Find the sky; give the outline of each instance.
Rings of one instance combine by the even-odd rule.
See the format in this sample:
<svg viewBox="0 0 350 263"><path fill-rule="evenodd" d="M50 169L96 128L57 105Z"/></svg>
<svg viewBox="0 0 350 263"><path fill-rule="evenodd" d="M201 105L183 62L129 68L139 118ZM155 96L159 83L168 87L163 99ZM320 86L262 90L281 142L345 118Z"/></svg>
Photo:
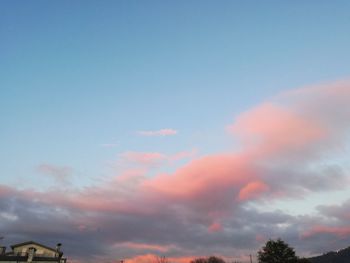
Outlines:
<svg viewBox="0 0 350 263"><path fill-rule="evenodd" d="M36 1L2 0L0 6L0 234L4 245L33 240L51 246L59 242L70 262L102 262L151 263L155 256L166 256L172 263L185 263L194 257L216 255L229 260L244 259L253 254L270 238L281 238L293 247L300 256L314 255L350 246L349 136L350 132L350 2L345 0L267 1L132 0L104 1Z"/></svg>

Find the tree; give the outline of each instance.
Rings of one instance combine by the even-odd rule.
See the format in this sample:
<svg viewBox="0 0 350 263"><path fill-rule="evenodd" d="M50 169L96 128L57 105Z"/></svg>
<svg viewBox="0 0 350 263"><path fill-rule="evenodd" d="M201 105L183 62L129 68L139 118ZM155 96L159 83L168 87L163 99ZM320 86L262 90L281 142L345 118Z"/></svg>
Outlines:
<svg viewBox="0 0 350 263"><path fill-rule="evenodd" d="M192 262L189 263L207 263L207 259L205 258L196 258L190 261Z"/></svg>
<svg viewBox="0 0 350 263"><path fill-rule="evenodd" d="M197 258L191 261L190 263L224 263L226 262L222 259L218 257L212 256L211 256L207 258Z"/></svg>
<svg viewBox="0 0 350 263"><path fill-rule="evenodd" d="M221 258L213 256L212 256L208 258L207 263L225 263L225 261Z"/></svg>
<svg viewBox="0 0 350 263"><path fill-rule="evenodd" d="M293 248L289 247L289 245L280 239L276 239L278 240L271 240L267 241L265 245L262 249L258 251L258 259L259 263L297 263L298 258L297 257Z"/></svg>
<svg viewBox="0 0 350 263"><path fill-rule="evenodd" d="M163 257L155 256L155 263L169 263L168 259L166 257L162 256Z"/></svg>
<svg viewBox="0 0 350 263"><path fill-rule="evenodd" d="M306 258L298 258L297 263L311 263L311 261Z"/></svg>

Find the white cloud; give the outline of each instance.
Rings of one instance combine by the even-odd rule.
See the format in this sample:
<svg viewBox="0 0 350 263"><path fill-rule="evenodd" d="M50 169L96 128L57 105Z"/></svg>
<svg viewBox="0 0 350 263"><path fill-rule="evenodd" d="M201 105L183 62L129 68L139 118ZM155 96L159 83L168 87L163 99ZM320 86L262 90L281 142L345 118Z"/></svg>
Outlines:
<svg viewBox="0 0 350 263"><path fill-rule="evenodd" d="M153 131L138 131L137 134L143 136L150 136L148 137L155 136L172 136L177 134L178 132L179 131L172 129L168 128L164 128L166 129L162 129Z"/></svg>

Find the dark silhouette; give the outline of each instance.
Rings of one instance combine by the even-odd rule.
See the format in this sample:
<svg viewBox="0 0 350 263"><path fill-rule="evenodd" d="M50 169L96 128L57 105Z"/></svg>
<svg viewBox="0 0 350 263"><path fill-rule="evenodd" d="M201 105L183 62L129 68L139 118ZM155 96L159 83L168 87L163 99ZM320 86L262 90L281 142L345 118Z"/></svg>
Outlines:
<svg viewBox="0 0 350 263"><path fill-rule="evenodd" d="M164 256L158 257L160 256L155 256L155 263L169 263L169 260Z"/></svg>
<svg viewBox="0 0 350 263"><path fill-rule="evenodd" d="M276 239L278 240L271 240L267 241L264 247L259 251L258 252L258 262L261 263L297 263L298 259L293 248L289 247L289 245L280 239Z"/></svg>
<svg viewBox="0 0 350 263"><path fill-rule="evenodd" d="M298 258L297 262L300 263L311 263L311 261L309 259L305 258Z"/></svg>
<svg viewBox="0 0 350 263"><path fill-rule="evenodd" d="M222 259L218 257L212 256L211 256L207 258L197 258L191 261L191 263L224 263L226 262Z"/></svg>
<svg viewBox="0 0 350 263"><path fill-rule="evenodd" d="M309 258L309 261L312 263L349 263L350 261L350 247L344 249L337 251L339 252L329 252L320 256Z"/></svg>

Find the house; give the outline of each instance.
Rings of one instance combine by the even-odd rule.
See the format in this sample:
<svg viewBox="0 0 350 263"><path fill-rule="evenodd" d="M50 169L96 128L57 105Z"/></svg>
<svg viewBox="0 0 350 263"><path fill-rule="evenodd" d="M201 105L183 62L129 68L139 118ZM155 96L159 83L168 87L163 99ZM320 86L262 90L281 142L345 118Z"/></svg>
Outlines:
<svg viewBox="0 0 350 263"><path fill-rule="evenodd" d="M52 248L33 241L29 241L27 242L15 244L10 246L12 251L6 253L6 247L0 247L0 263L12 263L16 262L17 263L27 262L38 263L65 263L67 262L66 258L63 258L63 253L60 249L62 244L57 244L56 248Z"/></svg>

